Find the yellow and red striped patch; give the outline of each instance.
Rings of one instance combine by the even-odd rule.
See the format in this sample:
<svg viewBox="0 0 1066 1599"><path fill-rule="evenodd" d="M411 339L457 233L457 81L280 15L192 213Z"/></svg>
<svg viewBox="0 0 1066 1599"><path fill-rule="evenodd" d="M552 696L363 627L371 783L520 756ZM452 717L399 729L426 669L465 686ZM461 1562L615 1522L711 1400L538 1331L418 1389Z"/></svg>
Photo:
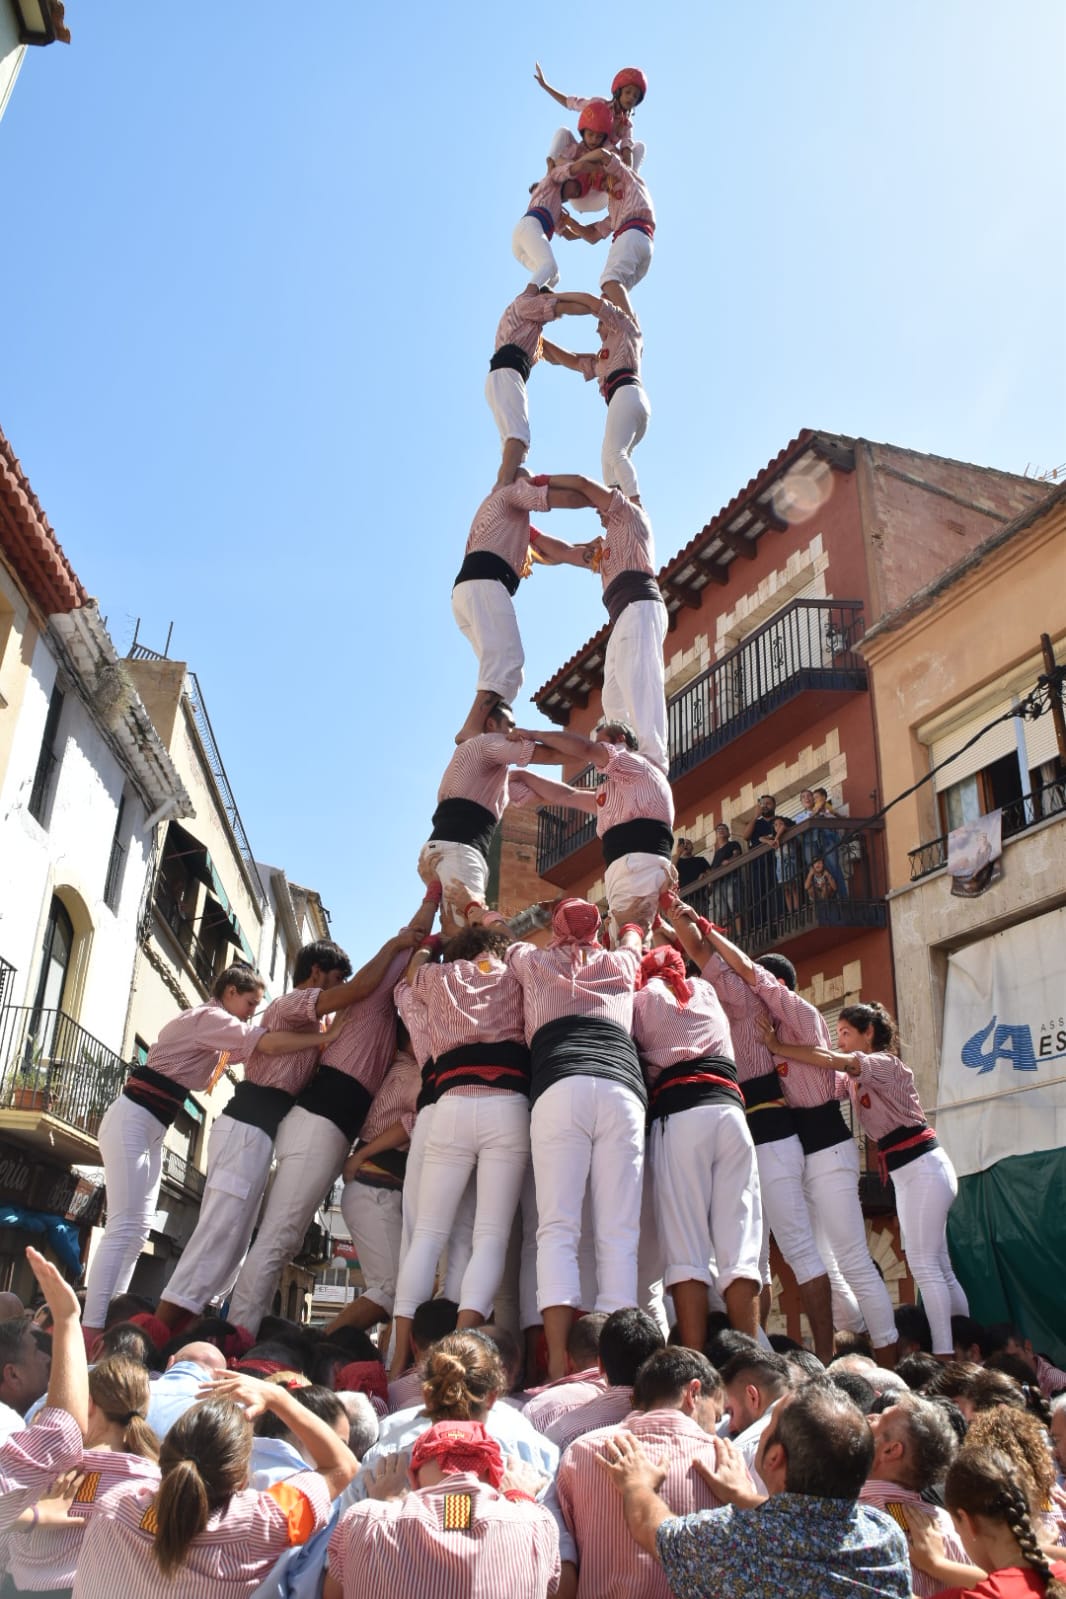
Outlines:
<svg viewBox="0 0 1066 1599"><path fill-rule="evenodd" d="M444 1505L444 1531L465 1531L470 1529L472 1521L472 1496L468 1493L450 1493L445 1496Z"/></svg>

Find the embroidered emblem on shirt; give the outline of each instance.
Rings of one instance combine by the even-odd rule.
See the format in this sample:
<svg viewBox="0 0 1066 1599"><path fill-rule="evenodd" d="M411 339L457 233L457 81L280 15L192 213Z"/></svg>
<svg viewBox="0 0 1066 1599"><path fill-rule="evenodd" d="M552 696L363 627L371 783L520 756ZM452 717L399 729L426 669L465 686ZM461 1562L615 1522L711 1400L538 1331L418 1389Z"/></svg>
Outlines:
<svg viewBox="0 0 1066 1599"><path fill-rule="evenodd" d="M99 1487L102 1474L98 1471L86 1473L74 1496L73 1503L90 1503L95 1500Z"/></svg>
<svg viewBox="0 0 1066 1599"><path fill-rule="evenodd" d="M445 1496L444 1505L444 1531L469 1530L472 1522L472 1499L470 1493L450 1493Z"/></svg>
<svg viewBox="0 0 1066 1599"><path fill-rule="evenodd" d="M898 1501L887 1501L883 1507L884 1511L891 1516L898 1523L905 1533L909 1535L909 1528L903 1504Z"/></svg>
<svg viewBox="0 0 1066 1599"><path fill-rule="evenodd" d="M871 1109L871 1099L869 1094L864 1094L860 1096L860 1105L866 1109Z"/></svg>
<svg viewBox="0 0 1066 1599"><path fill-rule="evenodd" d="M140 1529L154 1536L158 1533L158 1522L155 1503L153 1500L145 1510L140 1523Z"/></svg>

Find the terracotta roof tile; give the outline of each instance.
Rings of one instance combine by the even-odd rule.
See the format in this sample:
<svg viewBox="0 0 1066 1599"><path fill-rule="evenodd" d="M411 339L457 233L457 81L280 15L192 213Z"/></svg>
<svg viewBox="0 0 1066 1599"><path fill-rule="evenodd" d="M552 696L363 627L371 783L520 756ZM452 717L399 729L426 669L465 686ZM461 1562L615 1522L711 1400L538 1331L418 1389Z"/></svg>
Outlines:
<svg viewBox="0 0 1066 1599"><path fill-rule="evenodd" d="M33 600L45 614L64 613L86 603L88 595L66 557L5 435L0 430L0 551Z"/></svg>

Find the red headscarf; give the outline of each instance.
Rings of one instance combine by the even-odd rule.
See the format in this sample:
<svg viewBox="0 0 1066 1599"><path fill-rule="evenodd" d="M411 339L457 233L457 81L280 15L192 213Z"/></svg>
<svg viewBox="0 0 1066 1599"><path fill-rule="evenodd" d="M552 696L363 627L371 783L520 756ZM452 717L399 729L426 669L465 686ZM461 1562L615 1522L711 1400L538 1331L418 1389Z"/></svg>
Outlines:
<svg viewBox="0 0 1066 1599"><path fill-rule="evenodd" d="M440 1421L422 1434L415 1444L410 1457L410 1467L413 1475L430 1460L438 1460L443 1473L472 1472L498 1489L503 1477L503 1461L499 1443L489 1435L481 1423L469 1421Z"/></svg>
<svg viewBox="0 0 1066 1599"><path fill-rule="evenodd" d="M168 1324L149 1312L141 1312L130 1318L130 1324L138 1327L146 1336L154 1346L157 1353L163 1349L170 1341L173 1335L172 1331Z"/></svg>
<svg viewBox="0 0 1066 1599"><path fill-rule="evenodd" d="M566 898L557 905L552 916L553 946L597 945L601 918L597 907L580 898Z"/></svg>
<svg viewBox="0 0 1066 1599"><path fill-rule="evenodd" d="M684 959L678 951L670 947L658 947L645 954L642 958L636 985L638 991L652 978L658 977L670 988L681 1006L686 1005L692 997L693 989L686 977Z"/></svg>
<svg viewBox="0 0 1066 1599"><path fill-rule="evenodd" d="M388 1380L385 1368L379 1360L353 1361L336 1369L334 1376L334 1389L339 1392L362 1392L372 1399L377 1398L385 1402L387 1412L388 1400Z"/></svg>

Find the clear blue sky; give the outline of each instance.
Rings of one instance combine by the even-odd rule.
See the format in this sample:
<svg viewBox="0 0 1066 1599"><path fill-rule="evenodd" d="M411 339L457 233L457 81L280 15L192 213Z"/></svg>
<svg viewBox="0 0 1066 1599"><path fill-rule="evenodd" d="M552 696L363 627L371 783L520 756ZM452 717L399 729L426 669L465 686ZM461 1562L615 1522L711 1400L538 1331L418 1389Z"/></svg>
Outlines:
<svg viewBox="0 0 1066 1599"><path fill-rule="evenodd" d="M1064 182L1066 14L1058 0L904 0L616 5L585 13L487 4L302 6L69 0L72 45L31 51L0 129L5 208L0 418L67 552L124 652L140 615L143 641L187 660L198 672L255 853L322 892L339 939L362 958L408 914L421 892L413 869L454 732L474 691L474 658L450 619L449 592L472 514L494 477L499 443L481 391L497 318L524 281L509 238L560 112L532 81L534 59L564 91L604 93L619 65L641 64L651 83L637 122L659 219L654 265L635 295L644 330L652 423L637 460L662 559L673 553L805 424L1019 471L1066 462ZM597 584L582 572L539 570L519 597L531 692L601 624ZM598 473L603 404L571 372L539 366L530 385L534 469ZM558 243L564 286L594 290L605 247ZM556 513L549 526L567 538L597 530L587 513ZM594 349L592 324L568 320L560 340Z"/></svg>

